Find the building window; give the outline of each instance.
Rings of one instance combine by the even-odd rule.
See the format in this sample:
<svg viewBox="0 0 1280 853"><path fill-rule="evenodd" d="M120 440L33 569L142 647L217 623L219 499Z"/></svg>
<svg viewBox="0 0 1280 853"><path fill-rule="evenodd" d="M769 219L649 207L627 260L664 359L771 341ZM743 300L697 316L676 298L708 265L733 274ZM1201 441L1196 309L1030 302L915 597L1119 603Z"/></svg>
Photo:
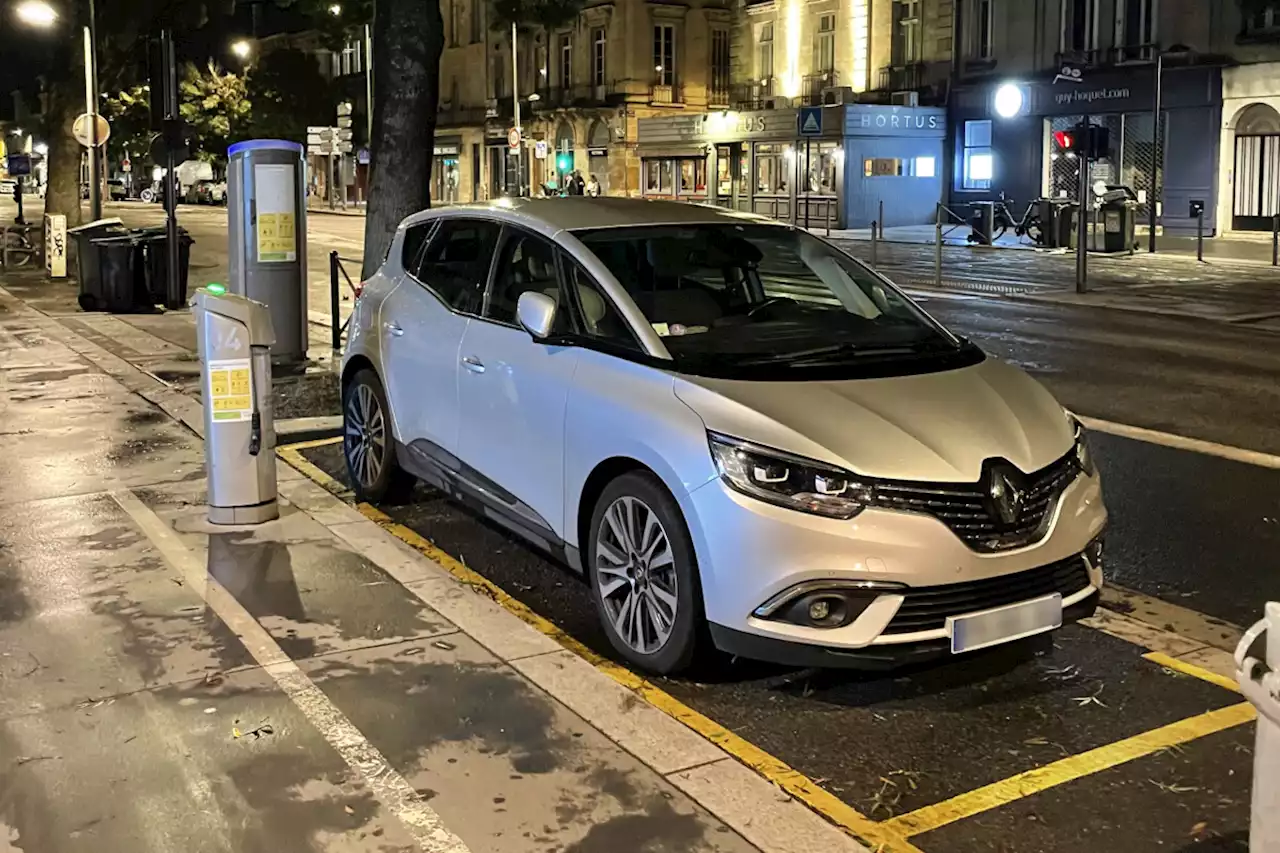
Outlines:
<svg viewBox="0 0 1280 853"><path fill-rule="evenodd" d="M972 34L971 58L981 60L989 60L994 59L994 23L993 8L995 0L976 0L974 7L974 16Z"/></svg>
<svg viewBox="0 0 1280 853"><path fill-rule="evenodd" d="M1247 13L1243 21L1243 29L1246 34L1261 33L1273 33L1280 28L1280 3L1272 2L1267 4L1262 8L1258 8L1256 3L1254 10Z"/></svg>
<svg viewBox="0 0 1280 853"><path fill-rule="evenodd" d="M1155 45L1156 41L1156 25L1158 0L1120 0L1116 7L1116 44L1126 55L1122 58L1138 59L1136 48Z"/></svg>
<svg viewBox="0 0 1280 853"><path fill-rule="evenodd" d="M825 14L820 17L818 29L814 32L813 51L813 72L819 74L833 71L835 66L835 14Z"/></svg>
<svg viewBox="0 0 1280 853"><path fill-rule="evenodd" d="M495 99L500 99L506 96L506 86L508 78L510 74L510 65L500 56L496 55L491 58L491 72L490 76L493 81L493 90Z"/></svg>
<svg viewBox="0 0 1280 853"><path fill-rule="evenodd" d="M592 67L592 85L597 86L604 86L606 77L606 67L605 63L606 51L606 31L604 27L596 27L591 31L592 45L592 55L591 59Z"/></svg>
<svg viewBox="0 0 1280 853"><path fill-rule="evenodd" d="M915 158L914 163L914 175L918 177L931 178L936 176L936 164L935 157L925 156Z"/></svg>
<svg viewBox="0 0 1280 853"><path fill-rule="evenodd" d="M993 122L989 120L964 122L963 179L963 190L985 190L991 187L994 169L994 155L991 147Z"/></svg>
<svg viewBox="0 0 1280 853"><path fill-rule="evenodd" d="M920 0L895 0L893 7L893 37L891 49L893 65L900 66L915 63L921 60L921 29Z"/></svg>
<svg viewBox="0 0 1280 853"><path fill-rule="evenodd" d="M654 42L653 53L655 76L656 85L673 86L676 78L675 55L675 29L673 24L659 24L654 26Z"/></svg>
<svg viewBox="0 0 1280 853"><path fill-rule="evenodd" d="M757 69L758 76L762 83L766 85L771 81L774 75L774 23L766 23L761 26L758 42Z"/></svg>
<svg viewBox="0 0 1280 853"><path fill-rule="evenodd" d="M481 0L470 0L471 4L470 11L470 40L473 44L483 41L484 27L484 23L483 19L485 3Z"/></svg>
<svg viewBox="0 0 1280 853"><path fill-rule="evenodd" d="M465 10L463 4L464 0L450 0L450 45L455 46L462 44L462 35L465 17Z"/></svg>
<svg viewBox="0 0 1280 853"><path fill-rule="evenodd" d="M572 40L569 34L558 35L559 83L563 89L568 90L572 83Z"/></svg>
<svg viewBox="0 0 1280 853"><path fill-rule="evenodd" d="M730 36L727 29L714 29L711 34L710 73L710 84L708 96L708 104L724 105L729 103L730 79Z"/></svg>
<svg viewBox="0 0 1280 853"><path fill-rule="evenodd" d="M668 159L652 159L644 161L645 171L645 194L656 195L674 195L674 165L676 161Z"/></svg>
<svg viewBox="0 0 1280 853"><path fill-rule="evenodd" d="M1061 19L1060 50L1064 53L1089 53L1097 47L1097 0L1063 0L1061 7Z"/></svg>

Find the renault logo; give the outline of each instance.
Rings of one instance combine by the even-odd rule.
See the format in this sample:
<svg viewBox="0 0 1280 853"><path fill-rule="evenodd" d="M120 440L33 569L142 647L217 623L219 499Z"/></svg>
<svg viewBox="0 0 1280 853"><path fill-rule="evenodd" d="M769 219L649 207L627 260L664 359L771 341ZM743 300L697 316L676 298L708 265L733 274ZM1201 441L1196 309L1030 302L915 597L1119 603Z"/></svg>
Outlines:
<svg viewBox="0 0 1280 853"><path fill-rule="evenodd" d="M1027 494L1015 481L1013 472L1005 467L993 467L990 472L987 492L996 513L1004 524L1012 524L1020 518Z"/></svg>

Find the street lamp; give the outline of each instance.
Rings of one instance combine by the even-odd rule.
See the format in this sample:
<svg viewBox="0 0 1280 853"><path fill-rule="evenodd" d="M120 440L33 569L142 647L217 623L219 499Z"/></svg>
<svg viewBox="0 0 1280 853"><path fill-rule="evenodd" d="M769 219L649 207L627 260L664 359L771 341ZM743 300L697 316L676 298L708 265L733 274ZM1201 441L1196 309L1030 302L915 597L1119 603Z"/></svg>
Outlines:
<svg viewBox="0 0 1280 853"><path fill-rule="evenodd" d="M88 0L88 21L83 30L86 112L88 116L90 183L89 189L91 219L96 220L101 219L101 175L97 136L98 118L96 43L96 15L95 0ZM15 9L18 20L28 25L44 29L51 29L60 17L54 7L45 0L22 0Z"/></svg>
<svg viewBox="0 0 1280 853"><path fill-rule="evenodd" d="M1163 165L1163 148L1160 130L1160 119L1162 95L1163 65L1165 57L1182 58L1191 53L1191 48L1183 44L1175 44L1167 50L1160 50L1157 46L1153 111L1153 161L1151 183L1151 201L1148 214L1149 231L1148 240L1148 253L1156 253L1156 232L1158 220L1158 210L1161 203L1161 184L1159 178Z"/></svg>
<svg viewBox="0 0 1280 853"><path fill-rule="evenodd" d="M248 40L244 39L235 40L231 45L231 51L236 57L243 61L247 60L252 52L252 45Z"/></svg>
<svg viewBox="0 0 1280 853"><path fill-rule="evenodd" d="M329 6L328 10L330 14L336 17L341 15L342 11L342 5L335 3Z"/></svg>

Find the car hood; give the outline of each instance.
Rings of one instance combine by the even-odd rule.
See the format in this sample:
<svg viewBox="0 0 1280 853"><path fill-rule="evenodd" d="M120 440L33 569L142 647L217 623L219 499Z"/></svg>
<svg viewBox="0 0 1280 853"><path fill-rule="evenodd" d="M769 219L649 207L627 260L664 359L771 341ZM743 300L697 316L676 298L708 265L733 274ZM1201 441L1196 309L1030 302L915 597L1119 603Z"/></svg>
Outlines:
<svg viewBox="0 0 1280 853"><path fill-rule="evenodd" d="M1002 457L1029 474L1067 454L1073 443L1073 428L1062 407L1040 384L1019 369L989 357L978 365L934 373L888 378L829 381L770 382L729 380L681 375L675 379L674 394L701 417L709 430L844 467L871 478L948 482L977 482L985 460Z"/></svg>

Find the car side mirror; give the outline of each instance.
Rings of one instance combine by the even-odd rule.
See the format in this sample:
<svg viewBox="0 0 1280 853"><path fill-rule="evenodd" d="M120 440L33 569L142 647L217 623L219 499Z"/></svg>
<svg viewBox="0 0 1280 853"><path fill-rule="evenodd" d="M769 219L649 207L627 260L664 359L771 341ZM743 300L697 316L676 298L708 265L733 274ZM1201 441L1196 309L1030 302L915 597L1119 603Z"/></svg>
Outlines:
<svg viewBox="0 0 1280 853"><path fill-rule="evenodd" d="M535 291L526 291L520 295L517 305L517 318L521 326L536 340L545 340L551 336L556 316L557 302L547 294Z"/></svg>

